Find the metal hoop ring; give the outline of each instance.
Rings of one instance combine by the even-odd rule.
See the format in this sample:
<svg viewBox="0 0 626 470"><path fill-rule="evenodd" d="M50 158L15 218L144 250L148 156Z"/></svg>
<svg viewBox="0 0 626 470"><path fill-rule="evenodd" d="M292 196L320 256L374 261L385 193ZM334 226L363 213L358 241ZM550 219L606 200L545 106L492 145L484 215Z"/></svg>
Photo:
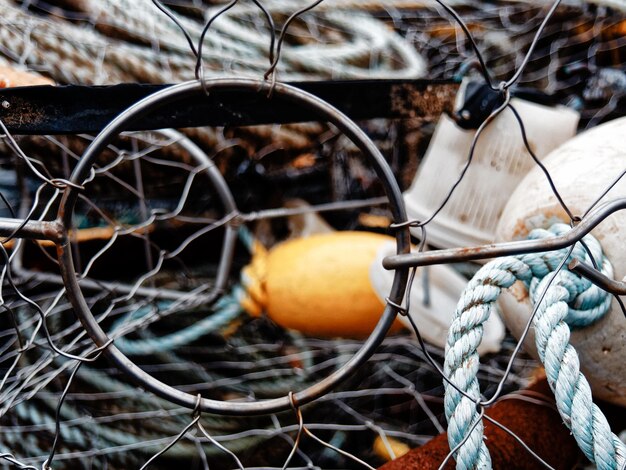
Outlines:
<svg viewBox="0 0 626 470"><path fill-rule="evenodd" d="M192 97L206 99L204 88L214 91L253 92L270 105L272 100L281 99L310 110L313 118L333 124L359 148L372 165L380 179L390 203L393 219L396 224L404 223L407 219L401 192L390 168L374 144L355 123L326 102L302 90L280 83L272 84L261 80L232 78L207 80L204 84L199 81L192 81L179 84L156 93L142 100L118 116L98 135L87 149L71 176L70 181L78 185L86 179L95 160L114 137L127 128L135 119L163 106L173 105L180 100ZM290 409L293 400L302 405L319 398L348 377L369 358L382 341L396 316L396 309L389 305L385 309L380 320L364 344L350 360L327 377L291 396L248 402L228 402L202 398L198 406L197 396L179 390L156 379L141 369L112 344L103 351L110 361L138 385L175 404L189 408L217 414L246 416L273 413ZM79 287L70 249L67 243L57 246L57 254L68 297L83 326L98 347L104 345L110 340L92 314ZM71 225L72 214L79 192L72 186L68 186L64 192L59 209L58 218L66 232ZM389 298L396 303L402 302L409 269L396 270ZM408 253L411 249L408 228L395 233L398 254ZM267 95L272 87L273 91L272 98Z"/></svg>

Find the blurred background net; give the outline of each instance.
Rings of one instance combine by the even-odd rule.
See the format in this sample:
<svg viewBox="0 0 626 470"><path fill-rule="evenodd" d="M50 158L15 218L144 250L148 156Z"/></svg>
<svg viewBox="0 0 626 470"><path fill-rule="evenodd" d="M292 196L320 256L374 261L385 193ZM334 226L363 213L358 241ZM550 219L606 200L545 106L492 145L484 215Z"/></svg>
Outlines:
<svg viewBox="0 0 626 470"><path fill-rule="evenodd" d="M244 239L237 245L227 296L210 307L196 300L209 292L219 270L221 244L229 215L209 173L215 169L225 178L239 209L248 214L289 205L301 207L358 199L381 197L381 185L356 148L325 123L298 124L123 134L101 155L77 207L73 245L92 312L119 338L130 357L146 371L184 391L221 400L279 397L319 380L344 363L361 346L359 340L311 338L279 327L264 317L250 318L237 307L239 271L251 258ZM12 263L3 263L0 326L0 455L8 451L22 463L40 468L53 446L56 422L60 423L53 468L139 468L188 424L191 412L141 391L103 360L83 364L72 381L57 420L57 407L75 363L51 349L40 319L45 315L51 341L64 351L83 356L94 345L77 322L62 288L53 248L44 243L12 240L4 244ZM0 1L0 64L34 72L59 84L172 83L194 78L194 58L181 32L149 1L112 0ZM473 53L459 26L434 2L327 0L297 20L289 29L278 69L279 81L355 78L455 78L472 62ZM442 377L428 363L414 337L407 332L391 335L370 361L340 388L302 409L307 427L329 443L376 466L385 460L373 450L375 438L393 437L415 448L444 429ZM564 1L542 35L520 82L582 112L581 127L615 117L626 91L626 11L608 0L592 2ZM0 188L16 215L53 221L59 202L59 189L49 181L68 177L92 135L3 138L1 150ZM468 25L497 80L510 77L521 62L549 5L545 2L449 1ZM217 20L207 35L204 52L206 76L243 75L260 78L268 66L269 35L265 19L250 2L242 2ZM201 416L206 431L250 468L283 467L298 427L293 412L255 418ZM390 122L377 120L361 123L390 163L403 189L410 184L433 131L436 118ZM201 435L188 435L152 466L166 469L178 461L190 468L235 468L232 458ZM337 230L360 229L383 232L389 222L387 208L379 202L359 209L325 213L326 221ZM310 440L303 440L289 468L360 468L357 463ZM297 218L264 218L262 212L245 226L267 247L297 233L303 222ZM223 2L178 1L166 3L197 41L205 21ZM507 337L500 353L484 358L480 377L487 396L502 377L515 342ZM517 358L504 392L524 387L536 366L532 359ZM278 26L299 6L291 1L263 1ZM208 155L208 161L199 160L185 147L186 135ZM430 346L430 353L442 363L442 351Z"/></svg>

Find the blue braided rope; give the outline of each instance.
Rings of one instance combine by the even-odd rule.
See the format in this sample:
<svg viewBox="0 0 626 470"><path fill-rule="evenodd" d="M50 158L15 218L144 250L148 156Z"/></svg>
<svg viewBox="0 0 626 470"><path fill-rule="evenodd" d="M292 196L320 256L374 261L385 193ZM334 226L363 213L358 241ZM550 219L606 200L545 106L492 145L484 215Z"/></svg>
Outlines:
<svg viewBox="0 0 626 470"><path fill-rule="evenodd" d="M169 350L173 350L179 347L190 343L212 332L218 331L238 317L242 312L238 299L240 295L240 287L235 287L233 294L222 297L215 305L216 312L189 326L168 335L153 338L141 339L129 339L122 337L116 339L115 345L126 354L133 355L149 355L159 351ZM133 315L140 314L139 317L147 315L151 313L151 309L144 309L145 312L134 311Z"/></svg>
<svg viewBox="0 0 626 470"><path fill-rule="evenodd" d="M215 306L215 313L185 328L168 335L156 338L140 339L130 339L122 337L116 339L115 345L126 354L133 355L149 355L160 351L173 350L219 330L229 324L244 312L239 304L241 299L245 294L245 290L240 286L234 286L231 293L220 298ZM240 226L238 233L240 240L248 250L252 253L254 242L254 235L244 226ZM135 320L152 314L151 308L146 307L131 313L130 317ZM113 331L127 321L127 317L113 325ZM159 302L159 308L168 308L172 302Z"/></svg>
<svg viewBox="0 0 626 470"><path fill-rule="evenodd" d="M458 470L491 469L491 459L483 437L484 426L481 422L471 430L479 415L478 407L481 397L477 374L479 366L478 346L482 340L483 326L494 308L494 303L502 291L520 280L528 286L534 305L538 302L545 289L545 294L533 321L538 352L546 371L548 381L555 395L558 411L584 453L601 470L623 469L626 464L626 446L612 433L605 417L593 401L589 384L581 372L577 353L569 343L571 328L580 328L595 322L610 310L611 296L584 279L568 271L554 272L568 252L564 250L502 258L490 262L480 269L468 285L459 301L448 335L445 355L444 372L450 381L468 396L463 395L452 385L445 381L445 411L448 422L448 439L451 450L460 446L455 455ZM601 263L602 272L612 277L612 267L602 252L599 242L589 234L583 240L595 260ZM556 224L548 230L534 230L528 238L540 238L557 235L570 229L565 224ZM578 242L569 256L592 262L585 247Z"/></svg>

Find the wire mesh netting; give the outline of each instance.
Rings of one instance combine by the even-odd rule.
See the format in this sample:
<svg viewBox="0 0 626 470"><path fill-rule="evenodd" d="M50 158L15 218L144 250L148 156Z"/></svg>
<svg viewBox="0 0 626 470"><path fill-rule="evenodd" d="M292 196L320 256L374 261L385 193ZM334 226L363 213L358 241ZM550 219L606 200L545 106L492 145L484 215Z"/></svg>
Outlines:
<svg viewBox="0 0 626 470"><path fill-rule="evenodd" d="M394 451L394 440L416 448L445 430L443 377L433 363L443 364L444 349L419 343L407 329L389 335L369 360L335 389L310 404L280 413L241 417L196 412L145 391L106 360L77 319L56 258L65 248L71 252L78 284L88 308L119 349L145 373L190 395L236 403L284 397L318 383L345 365L362 347L363 339L320 338L283 328L264 316L249 316L240 305L247 293L239 274L252 258L258 241L268 246L301 233L311 213L321 212L332 229L386 232L392 218L383 187L370 160L332 124L325 122L264 126L204 128L117 133L97 156L75 199L66 244L8 236L4 241L0 325L0 463L11 468L169 468L174 464L195 468L359 468L382 465ZM619 3L570 1L558 7L535 41L535 36L551 5L543 2L486 2L458 0L449 2L477 42L494 84L524 71L514 84L548 94L552 103L562 103L581 112L581 129L622 115L626 83L626 13ZM0 64L26 70L61 84L168 83L195 79L196 58L181 30L152 1L0 1ZM443 5L433 2L325 0L297 17L285 31L276 76L279 81L362 78L408 78L451 79L473 73L476 56L462 27ZM14 137L3 131L0 170L3 216L52 223L64 205L72 174L95 135ZM235 3L212 23L203 43L202 77L245 76L262 79L272 59L271 36L303 5L276 0ZM427 118L359 123L383 154L403 189L409 187L431 138L438 115ZM479 379L484 396L503 396L529 384L539 363L517 351L517 341L507 335L499 352L482 358ZM163 2L188 33L196 52L206 22L231 3L190 1ZM465 262L455 267L469 277L478 267ZM535 51L524 63L532 43Z"/></svg>

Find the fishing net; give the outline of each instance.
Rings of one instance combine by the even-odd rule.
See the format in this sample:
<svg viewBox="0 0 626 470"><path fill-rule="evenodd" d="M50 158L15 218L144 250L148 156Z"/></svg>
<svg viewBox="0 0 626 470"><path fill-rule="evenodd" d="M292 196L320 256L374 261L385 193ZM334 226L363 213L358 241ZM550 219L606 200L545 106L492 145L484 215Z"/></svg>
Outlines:
<svg viewBox="0 0 626 470"><path fill-rule="evenodd" d="M190 394L218 400L247 401L280 397L314 384L344 365L361 348L362 340L316 338L280 327L264 316L252 317L242 311L240 271L251 259L255 239L269 246L296 234L308 213L320 212L334 229L384 232L391 219L377 175L358 149L328 123L121 133L99 155L75 207L70 245L83 296L97 320L135 364L152 376ZM330 446L299 436L299 422L293 411L250 417L199 415L203 430L183 434L194 416L190 410L144 391L102 357L75 316L63 283L53 243L13 238L4 242L0 327L0 465L39 468L47 461L54 468L140 468L160 451L168 450L151 464L151 468L282 468L289 459L288 468L363 468L351 455L377 467L392 453L389 438L416 448L444 430L442 378L408 330L388 336L368 362L338 388L300 409L307 428ZM1 1L0 62L45 76L59 84L172 83L193 79L195 59L183 34L152 2L123 0ZM471 73L475 55L463 31L443 7L433 2L327 0L299 17L287 30L276 74L280 81L363 78L409 78L450 79ZM561 5L545 28L518 83L580 111L582 128L621 115L626 84L626 13L619 3L570 1ZM56 217L65 184L94 135L5 137L2 142L0 182L7 203L1 216L51 221ZM549 5L539 2L457 0L449 2L468 25L496 81L510 78L522 62ZM204 42L204 76L262 76L269 66L269 29L267 19L252 2L242 2L215 20ZM403 189L409 186L432 135L437 116L403 121L374 120L361 124L388 161ZM538 363L520 354L505 371L517 342L507 336L499 352L482 358L479 378L483 392L490 397L504 379L502 395L527 385ZM191 1L166 3L197 44L206 20L227 3ZM262 3L279 26L297 9L293 2L273 0ZM426 352L443 364L443 350L428 344ZM241 211L240 227L232 228L233 204ZM470 276L477 266L462 263L456 269ZM222 253L232 250L232 267L226 268ZM92 362L76 362L75 357L89 357Z"/></svg>

